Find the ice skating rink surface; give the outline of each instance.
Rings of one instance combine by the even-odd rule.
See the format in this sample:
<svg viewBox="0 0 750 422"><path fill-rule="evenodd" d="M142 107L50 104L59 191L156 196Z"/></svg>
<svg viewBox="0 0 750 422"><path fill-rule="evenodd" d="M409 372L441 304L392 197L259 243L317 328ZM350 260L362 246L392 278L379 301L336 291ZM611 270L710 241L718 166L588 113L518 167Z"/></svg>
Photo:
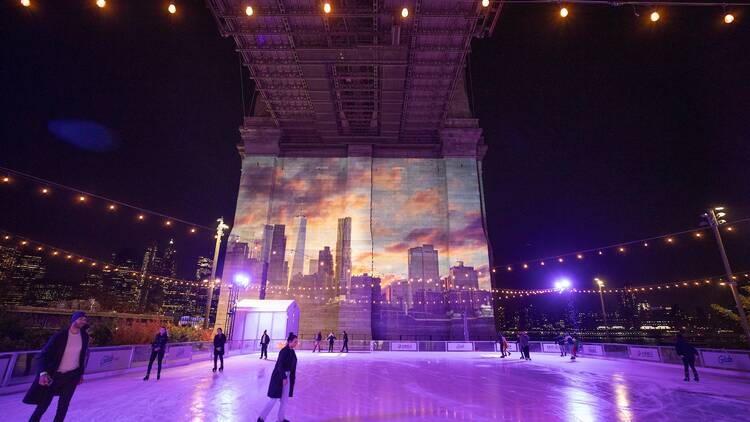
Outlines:
<svg viewBox="0 0 750 422"><path fill-rule="evenodd" d="M520 361L517 353L502 360L497 353L468 352L464 353L385 352L340 354L299 351L295 395L290 401L287 417L290 421L472 421L495 420L520 421L750 421L750 375L700 368L701 382L683 382L682 367L655 363L581 358L576 362L554 355L532 355L532 361ZM66 421L191 421L254 421L265 402L268 382L277 354L271 353L268 361L260 361L257 354L226 358L224 372L214 374L208 361L164 370L161 380L142 381L142 372L88 381L78 387ZM23 394L0 396L0 421L27 421L34 407L20 403ZM55 400L42 421L53 421ZM267 421L275 421L275 408Z"/></svg>

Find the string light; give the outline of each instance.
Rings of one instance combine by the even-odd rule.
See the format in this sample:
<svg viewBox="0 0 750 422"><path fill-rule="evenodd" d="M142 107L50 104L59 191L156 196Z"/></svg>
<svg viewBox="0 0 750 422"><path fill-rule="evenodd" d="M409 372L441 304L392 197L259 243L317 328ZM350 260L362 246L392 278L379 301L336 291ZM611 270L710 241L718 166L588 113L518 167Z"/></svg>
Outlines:
<svg viewBox="0 0 750 422"><path fill-rule="evenodd" d="M26 7L30 7L31 3L30 0L21 0L20 2L22 6Z"/></svg>
<svg viewBox="0 0 750 422"><path fill-rule="evenodd" d="M48 194L50 192L48 188L43 188L39 191L43 194Z"/></svg>
<svg viewBox="0 0 750 422"><path fill-rule="evenodd" d="M4 183L8 183L10 182L10 178L6 176L5 175L2 179L3 184Z"/></svg>
<svg viewBox="0 0 750 422"><path fill-rule="evenodd" d="M567 8L563 6L562 8L561 6L559 13L562 18L566 18L569 14L569 12Z"/></svg>
<svg viewBox="0 0 750 422"><path fill-rule="evenodd" d="M252 16L254 12L252 6L247 6L245 10L246 15L248 16Z"/></svg>
<svg viewBox="0 0 750 422"><path fill-rule="evenodd" d="M482 2L481 3L484 8L485 6L485 8L489 6L490 2L489 0L482 0Z"/></svg>
<svg viewBox="0 0 750 422"><path fill-rule="evenodd" d="M175 5L174 3L170 3L168 7L168 12L171 14L175 14L177 10Z"/></svg>
<svg viewBox="0 0 750 422"><path fill-rule="evenodd" d="M79 202L85 202L86 198L85 196L81 195L79 196L77 197L79 198L77 198Z"/></svg>
<svg viewBox="0 0 750 422"><path fill-rule="evenodd" d="M657 22L660 18L660 14L655 10L650 14L650 18L649 16L651 22Z"/></svg>
<svg viewBox="0 0 750 422"><path fill-rule="evenodd" d="M116 210L116 206L114 204L110 204L107 208L108 208L108 210L112 211Z"/></svg>
<svg viewBox="0 0 750 422"><path fill-rule="evenodd" d="M673 243L674 241L674 239L670 237L669 236L666 240L667 243Z"/></svg>
<svg viewBox="0 0 750 422"><path fill-rule="evenodd" d="M106 1L104 0L97 0L96 3L96 5L100 8L104 8L106 5Z"/></svg>
<svg viewBox="0 0 750 422"><path fill-rule="evenodd" d="M139 214L137 217L138 220L144 220L145 218L146 217L142 214Z"/></svg>
<svg viewBox="0 0 750 422"><path fill-rule="evenodd" d="M730 13L726 13L724 16L723 20L725 24L729 24L733 23L735 19L734 15Z"/></svg>
<svg viewBox="0 0 750 422"><path fill-rule="evenodd" d="M329 14L331 13L332 9L331 3L325 2L323 6L323 9L324 13Z"/></svg>
<svg viewBox="0 0 750 422"><path fill-rule="evenodd" d="M408 8L404 7L401 11L401 14L402 18L407 18L409 16L409 12Z"/></svg>

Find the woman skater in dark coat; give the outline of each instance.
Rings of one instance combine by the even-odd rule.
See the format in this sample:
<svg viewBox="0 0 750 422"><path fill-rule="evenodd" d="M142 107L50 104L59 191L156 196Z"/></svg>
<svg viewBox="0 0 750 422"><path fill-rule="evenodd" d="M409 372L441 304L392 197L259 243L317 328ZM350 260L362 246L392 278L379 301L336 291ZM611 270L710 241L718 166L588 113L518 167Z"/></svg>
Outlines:
<svg viewBox="0 0 750 422"><path fill-rule="evenodd" d="M288 422L285 416L286 404L289 398L293 396L296 373L297 358L293 349L297 347L298 343L297 335L293 333L289 333L286 344L279 353L276 364L272 373L269 385L268 392L269 401L263 409L256 422L264 422L266 418L278 400L279 408L277 417L277 421Z"/></svg>
<svg viewBox="0 0 750 422"><path fill-rule="evenodd" d="M162 326L159 330L159 333L155 337L152 343L152 349L146 374L142 380L147 381L149 378L154 361L158 358L157 365L157 380L159 380L162 367L162 363L166 350L166 345L168 342L168 336L166 327Z"/></svg>

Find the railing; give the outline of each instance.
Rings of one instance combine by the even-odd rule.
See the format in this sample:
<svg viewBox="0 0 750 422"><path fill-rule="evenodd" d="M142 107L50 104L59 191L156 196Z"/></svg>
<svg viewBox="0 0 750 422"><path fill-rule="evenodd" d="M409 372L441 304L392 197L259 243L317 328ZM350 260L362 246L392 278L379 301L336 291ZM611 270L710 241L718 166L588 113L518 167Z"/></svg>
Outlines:
<svg viewBox="0 0 750 422"><path fill-rule="evenodd" d="M86 377L109 376L142 369L147 366L152 347L148 344L91 348L85 367ZM499 352L499 344L491 341L391 341L349 340L349 352L381 352L395 351L418 352ZM582 344L578 356L585 357L623 359L678 364L683 363L672 346L652 346L598 343ZM24 390L35 378L40 350L0 353L0 395ZM750 350L733 350L700 348L696 366L750 372ZM212 359L212 342L169 343L163 363L164 368ZM225 348L225 356L258 353L261 348L258 340L227 341ZM560 354L560 346L554 342L530 341L529 345L531 353ZM272 339L269 347L269 351L277 351L286 341L282 339ZM314 340L301 340L298 350L313 350ZM509 342L509 351L516 354L519 350L517 342ZM333 352L339 352L343 344L342 340L336 340ZM321 343L321 350L328 351L328 342L324 339Z"/></svg>

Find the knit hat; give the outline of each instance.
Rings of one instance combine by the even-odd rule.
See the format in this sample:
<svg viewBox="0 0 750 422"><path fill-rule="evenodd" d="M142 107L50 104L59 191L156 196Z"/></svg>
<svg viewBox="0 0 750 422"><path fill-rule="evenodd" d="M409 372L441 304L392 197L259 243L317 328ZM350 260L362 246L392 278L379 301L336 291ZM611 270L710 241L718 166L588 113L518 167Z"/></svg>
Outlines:
<svg viewBox="0 0 750 422"><path fill-rule="evenodd" d="M72 314L70 322L72 323L76 321L78 319L82 317L86 317L88 315L83 311L77 311Z"/></svg>

